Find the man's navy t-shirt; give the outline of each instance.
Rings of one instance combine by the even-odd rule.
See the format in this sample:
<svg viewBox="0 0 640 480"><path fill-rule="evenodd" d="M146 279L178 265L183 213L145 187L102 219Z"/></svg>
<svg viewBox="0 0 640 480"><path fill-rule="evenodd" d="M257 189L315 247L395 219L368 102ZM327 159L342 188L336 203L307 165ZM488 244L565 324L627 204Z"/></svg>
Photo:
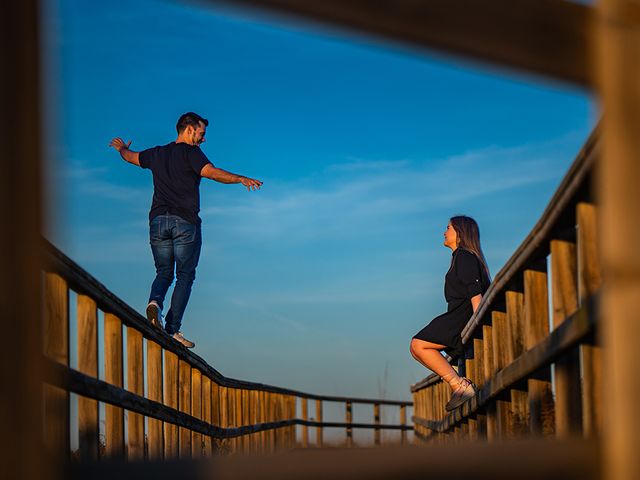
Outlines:
<svg viewBox="0 0 640 480"><path fill-rule="evenodd" d="M198 215L200 208L199 188L201 180L200 172L205 165L211 163L199 147L183 143L173 142L167 145L154 147L140 152L139 157L140 167L151 170L153 175L154 191L153 200L149 216L150 220L159 215L168 213L176 215L193 224L200 224L201 220Z"/></svg>

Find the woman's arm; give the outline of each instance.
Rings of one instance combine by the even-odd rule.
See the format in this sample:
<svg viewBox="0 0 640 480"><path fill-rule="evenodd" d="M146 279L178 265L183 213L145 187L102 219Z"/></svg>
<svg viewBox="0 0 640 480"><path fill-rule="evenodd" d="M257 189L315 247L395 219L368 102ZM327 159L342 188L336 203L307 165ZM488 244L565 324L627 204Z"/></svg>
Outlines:
<svg viewBox="0 0 640 480"><path fill-rule="evenodd" d="M478 307L481 302L482 296L481 294L477 294L471 298L471 302L473 311L475 313Z"/></svg>

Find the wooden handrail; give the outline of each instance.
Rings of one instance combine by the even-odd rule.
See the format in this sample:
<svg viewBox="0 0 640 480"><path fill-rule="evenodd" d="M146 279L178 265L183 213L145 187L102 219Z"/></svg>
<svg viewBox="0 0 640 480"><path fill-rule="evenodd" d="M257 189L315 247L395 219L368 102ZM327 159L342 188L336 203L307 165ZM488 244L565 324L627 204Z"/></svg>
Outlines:
<svg viewBox="0 0 640 480"><path fill-rule="evenodd" d="M98 308L104 311L111 312L120 318L125 325L132 327L141 332L145 338L152 340L181 359L200 370L221 386L249 390L256 390L291 395L301 398L333 402L349 402L361 404L378 404L394 406L411 406L413 402L390 400L323 395L304 392L256 382L244 381L226 377L208 364L200 357L179 344L166 335L151 326L145 318L113 293L105 286L46 239L43 239L44 251L44 257L43 262L47 271L59 274L75 292L89 296L96 302Z"/></svg>
<svg viewBox="0 0 640 480"><path fill-rule="evenodd" d="M547 255L549 251L548 242L555 230L559 229L559 223L569 206L576 203L579 192L585 189L585 183L592 170L600 148L600 135L598 126L592 133L581 150L548 204L541 217L526 238L493 279L478 308L461 333L464 344L469 341L483 318L490 310L497 297L512 283L515 276L526 268L537 269L535 263L537 258Z"/></svg>
<svg viewBox="0 0 640 480"><path fill-rule="evenodd" d="M413 420L417 438L434 439L441 434L453 434L475 438L482 436L491 440L522 435L524 431L534 435L597 435L601 430L602 367L600 349L597 342L598 302L601 279L597 249L597 210L590 192L593 172L601 147L599 128L596 128L583 146L534 228L496 276L477 310L461 333L466 353L457 368L479 386L477 395L451 413L445 412L445 404L450 396L449 388L435 373L411 386L414 402Z"/></svg>

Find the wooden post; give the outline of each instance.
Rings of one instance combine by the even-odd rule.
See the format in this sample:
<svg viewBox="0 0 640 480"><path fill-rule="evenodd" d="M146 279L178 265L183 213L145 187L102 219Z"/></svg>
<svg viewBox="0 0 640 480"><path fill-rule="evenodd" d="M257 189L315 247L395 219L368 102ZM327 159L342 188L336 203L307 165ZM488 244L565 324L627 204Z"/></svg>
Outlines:
<svg viewBox="0 0 640 480"><path fill-rule="evenodd" d="M308 412L307 397L303 397L301 399L302 421L308 421ZM302 438L301 440L303 449L308 447L308 426L303 424L302 429Z"/></svg>
<svg viewBox="0 0 640 480"><path fill-rule="evenodd" d="M524 293L513 291L507 291L505 294L506 312L506 323L508 331L508 337L510 344L507 350L507 355L506 362L511 363L524 352ZM522 390L512 389L510 393L511 397L511 409L509 422L512 436L522 437L527 435L529 422L528 395L527 390Z"/></svg>
<svg viewBox="0 0 640 480"><path fill-rule="evenodd" d="M347 400L346 405L345 418L345 422L348 424L352 423L352 402ZM348 426L346 429L346 441L347 447L353 447L353 433L352 428Z"/></svg>
<svg viewBox="0 0 640 480"><path fill-rule="evenodd" d="M127 382L128 390L140 396L144 396L143 345L143 338L141 333L133 328L127 327ZM144 418L142 415L129 411L127 424L128 428L128 441L127 460L140 460L144 459L145 451L144 426Z"/></svg>
<svg viewBox="0 0 640 480"><path fill-rule="evenodd" d="M407 420L406 413L406 406L401 404L400 409L400 424L404 426L405 425ZM407 442L407 434L405 429L401 429L401 437L400 441L401 445L405 445Z"/></svg>
<svg viewBox="0 0 640 480"><path fill-rule="evenodd" d="M588 298L600 290L602 283L597 236L596 208L593 204L579 203L576 208L577 228L578 296L578 301L581 306L586 304ZM587 437L595 437L601 434L603 426L603 414L602 410L603 394L602 350L599 345L583 344L580 348L583 381L582 392L583 433Z"/></svg>
<svg viewBox="0 0 640 480"><path fill-rule="evenodd" d="M49 273L45 275L45 289L44 350L45 356L65 366L69 365L69 297L67 284L65 280L56 274ZM70 452L69 417L69 392L45 383L44 387L45 427L44 431L46 448L53 458L65 459L69 457ZM11 386L5 386L2 388L11 388Z"/></svg>
<svg viewBox="0 0 640 480"><path fill-rule="evenodd" d="M547 273L533 270L524 270L524 349L529 350L549 335L548 300ZM550 382L545 378L543 379L528 379L528 386L530 430L532 434L543 435L551 434L554 430L554 423L553 402ZM544 369L543 376L550 376L550 369Z"/></svg>
<svg viewBox="0 0 640 480"><path fill-rule="evenodd" d="M259 400L259 390L252 390L249 392L250 398L250 419L249 417L250 424L255 425L261 423L261 420L260 416L261 412L261 404ZM260 453L261 441L261 432L251 434L251 447L252 451L256 453Z"/></svg>
<svg viewBox="0 0 640 480"><path fill-rule="evenodd" d="M241 425L248 425L251 423L250 414L250 399L249 390L243 389L241 392L242 418L242 422ZM243 453L250 453L250 435L243 435L241 439Z"/></svg>
<svg viewBox="0 0 640 480"><path fill-rule="evenodd" d="M512 341L509 337L510 329L508 328L506 312L492 311L492 329L493 371L497 372L503 369L510 361L513 356ZM510 393L495 400L496 424L495 430L497 434L497 438L509 438L513 436L513 430L511 420L513 416ZM493 422L492 418L489 422Z"/></svg>
<svg viewBox="0 0 640 480"><path fill-rule="evenodd" d="M243 389L234 389L234 404L235 422L235 426L239 427L244 425L243 410ZM245 445L246 440L243 435L242 437L236 437L234 441L237 451L246 452Z"/></svg>
<svg viewBox="0 0 640 480"><path fill-rule="evenodd" d="M209 424L214 424L212 417L213 390L210 378L205 375L202 375L201 382L202 393L201 397L202 413L202 420ZM212 454L212 437L208 435L202 435L202 455L209 458ZM216 395L217 393L217 387L216 389Z"/></svg>
<svg viewBox="0 0 640 480"><path fill-rule="evenodd" d="M581 433L582 414L581 409L582 402L581 393L580 360L578 348L574 348L555 362L555 407L556 435L564 437ZM551 245L553 324L555 329L569 317L578 310L577 270L576 248L574 243L558 240L552 240Z"/></svg>
<svg viewBox="0 0 640 480"><path fill-rule="evenodd" d="M178 409L182 412L189 414L191 414L191 366L186 362L182 360L179 360L179 373L178 396ZM179 427L179 453L180 459L188 459L192 458L192 452L191 431L188 429L183 427Z"/></svg>
<svg viewBox="0 0 640 480"><path fill-rule="evenodd" d="M221 426L221 416L220 393L220 387L215 381L211 380L211 423L216 426ZM215 437L210 437L209 440L210 440L209 453L211 455L217 453L219 446L221 442Z"/></svg>
<svg viewBox="0 0 640 480"><path fill-rule="evenodd" d="M222 428L228 428L230 425L229 407L228 396L228 388L224 386L219 386L218 391L219 389L219 426ZM227 451L230 447L230 441L226 439L220 441L220 450Z"/></svg>
<svg viewBox="0 0 640 480"><path fill-rule="evenodd" d="M147 340L147 395L149 399L161 403L163 402L162 392L163 388L162 355L162 348L155 342ZM163 425L162 421L148 417L148 456L149 460L156 461L163 459Z"/></svg>
<svg viewBox="0 0 640 480"><path fill-rule="evenodd" d="M94 378L98 378L98 342L97 307L95 301L87 296L79 294L77 298L77 316L78 366L79 371ZM79 448L81 459L85 461L97 461L99 454L99 409L97 401L83 396L78 396L78 405Z"/></svg>
<svg viewBox="0 0 640 480"><path fill-rule="evenodd" d="M381 418L380 405L381 404L375 403L373 407L374 411L374 424L378 426L378 427L374 429L374 445L381 445L381 432L379 428L381 422Z"/></svg>
<svg viewBox="0 0 640 480"><path fill-rule="evenodd" d="M122 326L121 320L114 315L109 313L104 313L105 357L105 381L115 386L123 388L123 349ZM107 404L105 408L106 455L110 457L124 457L125 444L124 443L124 413L122 408Z"/></svg>
<svg viewBox="0 0 640 480"><path fill-rule="evenodd" d="M0 278L0 315L7 329L10 321L10 339L3 343L0 375L4 389L0 397L0 460L3 478L27 480L54 478L59 472L56 464L62 464L67 457L48 457L40 454L35 462L33 453L43 449L43 432L42 358L43 346L43 287L41 275L42 219L42 176L46 169L41 161L42 129L54 127L41 116L41 95L47 91L40 83L48 80L41 72L43 39L41 33L47 6L38 0L26 0L18 2L4 2L0 33L0 48L3 63L10 67L10 73L0 77L0 127L3 149L0 161L2 172L0 176L0 211L5 234L0 236L0 263L2 267Z"/></svg>
<svg viewBox="0 0 640 480"><path fill-rule="evenodd" d="M637 305L640 286L640 224L638 209L640 202L640 165L638 158L640 143L637 127L640 123L640 24L637 1L628 0L601 0L598 4L598 46L597 53L600 93L603 104L603 145L602 156L597 165L597 195L601 205L601 266L604 280L600 306L605 371L604 438L603 478L628 480L640 478L640 463L638 459L638 446L640 442L640 418L634 414L640 402L640 391L635 380L629 383L630 367L636 363L640 341L640 310Z"/></svg>
<svg viewBox="0 0 640 480"><path fill-rule="evenodd" d="M203 420L202 389L202 373L197 369L192 367L191 372L191 413L193 417ZM192 457L195 459L202 458L203 454L203 435L196 432L191 432L192 452Z"/></svg>
<svg viewBox="0 0 640 480"><path fill-rule="evenodd" d="M323 409L322 400L316 400L315 405L316 403L316 422L321 423L323 422ZM316 429L316 446L322 448L323 446L323 427L319 425Z"/></svg>
<svg viewBox="0 0 640 480"><path fill-rule="evenodd" d="M506 312L506 323L508 332L507 336L510 342L507 351L507 363L511 363L524 352L524 294L520 292L510 291L505 292Z"/></svg>
<svg viewBox="0 0 640 480"><path fill-rule="evenodd" d="M482 339L473 339L474 350L475 370L475 379L474 381L480 389L484 384L484 347Z"/></svg>
<svg viewBox="0 0 640 480"><path fill-rule="evenodd" d="M164 354L164 404L169 407L178 410L178 356L171 352L165 349ZM170 460L177 459L179 455L178 427L174 424L164 423L164 454L165 460Z"/></svg>

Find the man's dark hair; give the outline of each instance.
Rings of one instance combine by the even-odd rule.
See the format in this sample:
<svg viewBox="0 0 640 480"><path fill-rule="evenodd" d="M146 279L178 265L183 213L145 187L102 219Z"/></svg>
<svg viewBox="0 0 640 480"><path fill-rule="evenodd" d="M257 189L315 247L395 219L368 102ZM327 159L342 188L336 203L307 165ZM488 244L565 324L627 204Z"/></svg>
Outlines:
<svg viewBox="0 0 640 480"><path fill-rule="evenodd" d="M195 128L198 128L201 121L207 127L209 123L208 120L195 113L191 112L187 112L180 116L176 125L177 132L179 134L187 128L187 126L191 126Z"/></svg>

